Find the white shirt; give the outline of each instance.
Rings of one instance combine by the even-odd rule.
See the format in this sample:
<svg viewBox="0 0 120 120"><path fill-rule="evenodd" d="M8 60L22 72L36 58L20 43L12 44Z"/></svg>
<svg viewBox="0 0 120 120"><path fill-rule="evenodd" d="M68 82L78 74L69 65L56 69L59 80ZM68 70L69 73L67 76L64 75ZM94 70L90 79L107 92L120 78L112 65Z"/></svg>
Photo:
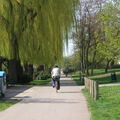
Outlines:
<svg viewBox="0 0 120 120"><path fill-rule="evenodd" d="M60 76L60 68L53 68L51 73L53 78L54 75L55 76Z"/></svg>

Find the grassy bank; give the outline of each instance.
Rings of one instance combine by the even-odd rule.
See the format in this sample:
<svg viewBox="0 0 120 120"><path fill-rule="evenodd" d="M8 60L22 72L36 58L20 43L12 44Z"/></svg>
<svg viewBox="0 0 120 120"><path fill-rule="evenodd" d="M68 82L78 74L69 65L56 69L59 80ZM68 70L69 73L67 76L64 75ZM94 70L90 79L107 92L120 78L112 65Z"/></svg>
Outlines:
<svg viewBox="0 0 120 120"><path fill-rule="evenodd" d="M46 80L34 80L26 84L29 85L45 85L49 83L50 81L51 83L51 78L50 78Z"/></svg>
<svg viewBox="0 0 120 120"><path fill-rule="evenodd" d="M82 85L81 80L80 82L80 77L72 77L74 81L75 81L77 85Z"/></svg>
<svg viewBox="0 0 120 120"><path fill-rule="evenodd" d="M105 71L105 69L94 69L94 74L92 76L99 75L106 74ZM117 69L108 69L108 73L116 72L120 72L120 68L115 68ZM79 75L80 73L81 72L78 71L70 73L70 75ZM91 72L89 69L89 74ZM92 75L88 75L90 76Z"/></svg>
<svg viewBox="0 0 120 120"><path fill-rule="evenodd" d="M18 102L20 102L20 100L10 99L4 99L0 98L0 111L2 111L10 107Z"/></svg>
<svg viewBox="0 0 120 120"><path fill-rule="evenodd" d="M99 91L100 92L100 96L99 100L96 101L92 99L92 97L88 94L87 90L84 89L83 92L86 96L88 101L88 105L91 112L92 120L120 120L120 108L119 110L120 106L120 86L113 86L111 87L101 87Z"/></svg>
<svg viewBox="0 0 120 120"><path fill-rule="evenodd" d="M100 84L104 84L116 82L120 82L120 75L116 75L117 80L113 80L112 81L111 76L102 77L92 78L92 80L94 80L98 82Z"/></svg>
<svg viewBox="0 0 120 120"><path fill-rule="evenodd" d="M93 76L97 75L106 74L105 71L105 69L94 69L94 73ZM119 72L120 72L120 68L115 68L117 69L108 69L108 73ZM90 71L89 70L89 72L90 72Z"/></svg>
<svg viewBox="0 0 120 120"><path fill-rule="evenodd" d="M111 76L100 77L92 78L91 79L96 81L100 84L105 84L117 82L120 82L120 75L116 75L117 80L113 80L112 81ZM77 85L82 85L81 80L80 82L80 77L72 77L74 81L75 81Z"/></svg>

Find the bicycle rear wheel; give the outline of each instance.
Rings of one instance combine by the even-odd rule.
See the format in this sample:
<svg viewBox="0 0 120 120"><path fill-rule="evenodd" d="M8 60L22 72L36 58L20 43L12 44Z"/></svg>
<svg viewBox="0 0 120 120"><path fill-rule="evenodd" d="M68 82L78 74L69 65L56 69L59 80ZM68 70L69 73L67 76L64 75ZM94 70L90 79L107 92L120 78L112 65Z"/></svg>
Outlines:
<svg viewBox="0 0 120 120"><path fill-rule="evenodd" d="M58 93L58 84L56 79L55 83L56 93Z"/></svg>

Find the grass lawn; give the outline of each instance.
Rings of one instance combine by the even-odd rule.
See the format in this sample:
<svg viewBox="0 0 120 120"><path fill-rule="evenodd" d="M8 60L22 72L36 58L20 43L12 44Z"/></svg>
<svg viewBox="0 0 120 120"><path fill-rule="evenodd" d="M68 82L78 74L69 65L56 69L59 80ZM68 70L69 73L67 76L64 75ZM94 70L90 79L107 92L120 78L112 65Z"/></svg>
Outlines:
<svg viewBox="0 0 120 120"><path fill-rule="evenodd" d="M93 99L88 93L86 89L83 89L83 92L87 98L88 102L88 106L90 110L91 114L92 120L120 120L120 86L112 86L110 87L100 87L99 91L100 95L99 101L98 99L97 101L93 100Z"/></svg>
<svg viewBox="0 0 120 120"><path fill-rule="evenodd" d="M94 69L94 73L93 76L97 75L106 74L105 71L105 69ZM115 68L117 69L108 69L108 73L116 72L120 72L120 68ZM79 75L80 72L78 71L74 72L68 74L72 75ZM90 70L89 73L91 72ZM91 76L90 74L89 76Z"/></svg>
<svg viewBox="0 0 120 120"><path fill-rule="evenodd" d="M80 82L80 77L72 77L74 81L75 81L77 85L82 85L81 80Z"/></svg>
<svg viewBox="0 0 120 120"><path fill-rule="evenodd" d="M99 84L104 84L116 82L120 82L120 75L116 75L117 79L115 82L115 80L111 80L111 76L102 77L90 78L93 80L98 81Z"/></svg>
<svg viewBox="0 0 120 120"><path fill-rule="evenodd" d="M17 103L18 102L20 102L20 100L10 99L4 99L0 98L0 111L2 111Z"/></svg>
<svg viewBox="0 0 120 120"><path fill-rule="evenodd" d="M105 69L94 69L94 75L93 76L97 75L106 74L105 71ZM108 73L116 72L120 72L120 68L115 68L117 69L108 69Z"/></svg>
<svg viewBox="0 0 120 120"><path fill-rule="evenodd" d="M34 80L26 84L29 85L45 85L49 83L50 81L51 83L51 78L50 78L46 80Z"/></svg>
<svg viewBox="0 0 120 120"><path fill-rule="evenodd" d="M116 75L117 79L118 80L111 80L111 76L101 77L92 78L92 80L94 80L98 82L100 84L105 84L117 82L120 82L120 75ZM81 80L80 82L80 77L72 77L74 81L75 81L77 85L82 85Z"/></svg>

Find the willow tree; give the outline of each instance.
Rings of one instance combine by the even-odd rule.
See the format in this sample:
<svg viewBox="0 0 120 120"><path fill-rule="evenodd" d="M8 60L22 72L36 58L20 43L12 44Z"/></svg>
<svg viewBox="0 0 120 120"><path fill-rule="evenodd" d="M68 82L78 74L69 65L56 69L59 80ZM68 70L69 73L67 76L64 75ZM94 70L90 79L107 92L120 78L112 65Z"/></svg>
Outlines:
<svg viewBox="0 0 120 120"><path fill-rule="evenodd" d="M2 43L0 47L1 56L3 56L9 59L12 63L10 63L10 73L12 78L13 76L17 80L19 76L19 71L16 75L15 71L17 71L21 67L17 64L26 62L30 64L41 65L45 64L47 65L51 65L58 61L62 58L63 50L63 45L65 38L67 41L69 31L70 31L72 23L74 22L75 11L75 7L77 0L33 0L1 0L0 3L0 31L2 31L0 35L1 37L0 42Z"/></svg>

